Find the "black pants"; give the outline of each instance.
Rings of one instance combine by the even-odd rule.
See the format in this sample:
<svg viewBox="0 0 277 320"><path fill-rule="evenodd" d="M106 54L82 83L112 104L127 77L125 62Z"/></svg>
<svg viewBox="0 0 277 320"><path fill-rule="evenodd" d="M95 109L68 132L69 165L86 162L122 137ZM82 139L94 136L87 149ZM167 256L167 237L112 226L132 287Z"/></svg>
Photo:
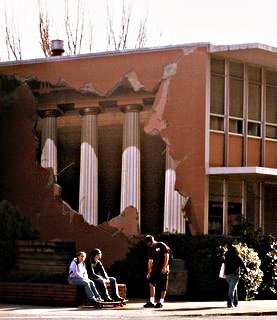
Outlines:
<svg viewBox="0 0 277 320"><path fill-rule="evenodd" d="M96 278L98 279L93 279L93 281L95 284L102 298L105 299L109 297L109 295L105 281L101 278ZM109 277L110 284L112 297L113 299L118 297L118 288L116 279L113 277Z"/></svg>

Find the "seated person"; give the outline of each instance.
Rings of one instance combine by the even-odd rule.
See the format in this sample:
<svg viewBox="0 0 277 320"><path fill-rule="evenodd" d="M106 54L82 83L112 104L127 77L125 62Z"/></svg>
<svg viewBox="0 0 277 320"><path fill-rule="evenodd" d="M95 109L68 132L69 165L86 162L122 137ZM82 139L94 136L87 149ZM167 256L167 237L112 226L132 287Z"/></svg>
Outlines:
<svg viewBox="0 0 277 320"><path fill-rule="evenodd" d="M99 302L103 301L100 296L100 295L97 290L93 281L88 278L87 270L85 265L86 253L82 251L81 251L76 254L76 256L72 261L69 267L69 273L68 280L69 284L74 285L83 286L85 289L86 294L91 304L97 306Z"/></svg>
<svg viewBox="0 0 277 320"><path fill-rule="evenodd" d="M113 277L109 277L105 270L105 269L101 261L100 261L102 257L102 253L100 249L96 248L91 251L91 258L86 261L86 266L89 278L94 281L102 297L106 302L118 301L122 301L125 299L121 297L120 297L118 293L118 288L116 279ZM112 297L110 297L107 288L106 283L110 282Z"/></svg>

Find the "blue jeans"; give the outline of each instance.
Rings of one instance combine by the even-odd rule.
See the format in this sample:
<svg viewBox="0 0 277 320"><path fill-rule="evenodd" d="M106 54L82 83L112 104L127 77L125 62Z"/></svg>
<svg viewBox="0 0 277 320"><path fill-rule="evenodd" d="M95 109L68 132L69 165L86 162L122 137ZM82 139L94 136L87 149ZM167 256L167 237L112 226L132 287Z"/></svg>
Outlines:
<svg viewBox="0 0 277 320"><path fill-rule="evenodd" d="M84 286L87 297L92 300L96 300L96 298L100 298L100 296L97 290L93 281L89 279L73 278L69 278L71 279L68 279L69 284L73 285Z"/></svg>
<svg viewBox="0 0 277 320"><path fill-rule="evenodd" d="M229 286L228 291L228 295L227 306L230 307L237 306L238 304L238 297L237 288L239 280L239 275L235 274L228 274L230 275L226 275L226 281L227 281Z"/></svg>

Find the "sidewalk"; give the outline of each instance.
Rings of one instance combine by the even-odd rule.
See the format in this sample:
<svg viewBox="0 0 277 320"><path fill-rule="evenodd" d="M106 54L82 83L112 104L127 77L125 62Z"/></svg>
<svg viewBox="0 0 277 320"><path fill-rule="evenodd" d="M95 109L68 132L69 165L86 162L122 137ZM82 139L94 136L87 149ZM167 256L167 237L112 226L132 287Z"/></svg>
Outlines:
<svg viewBox="0 0 277 320"><path fill-rule="evenodd" d="M219 302L166 302L162 309L147 309L143 308L144 300L130 300L125 307L97 309L88 307L72 308L18 305L6 304L0 304L0 320L17 319L41 319L39 320L62 319L66 320L69 319L105 319L109 320L114 319L135 320L150 319L158 319L165 318L168 320L178 320L184 317L197 318L206 318L213 319L213 317L226 316L258 316L267 315L269 319L277 319L277 300L263 300L241 301L237 308L226 308L226 302L221 301Z"/></svg>

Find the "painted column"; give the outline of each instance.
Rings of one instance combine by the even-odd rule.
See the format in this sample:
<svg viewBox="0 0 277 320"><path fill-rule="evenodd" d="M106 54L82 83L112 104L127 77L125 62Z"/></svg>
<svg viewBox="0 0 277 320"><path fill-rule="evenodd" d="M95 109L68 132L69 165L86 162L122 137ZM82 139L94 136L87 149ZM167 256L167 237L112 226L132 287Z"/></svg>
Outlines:
<svg viewBox="0 0 277 320"><path fill-rule="evenodd" d="M58 168L57 161L57 118L61 113L56 109L52 109L50 110L44 110L40 112L42 119L42 124L41 147L41 166L45 168L53 168L54 177L56 178L57 174L57 166Z"/></svg>
<svg viewBox="0 0 277 320"><path fill-rule="evenodd" d="M97 115L100 111L98 107L92 107L88 108L80 109L80 113L82 117L81 134L81 143L80 166L80 174L79 197L79 211L83 216L85 220L90 224L98 225L98 157L97 126Z"/></svg>
<svg viewBox="0 0 277 320"><path fill-rule="evenodd" d="M125 208L131 206L137 209L138 215L138 225L140 231L140 221L141 199L141 169L140 134L140 128L139 113L142 109L142 105L128 105L121 108L124 113L123 132L123 141L122 162L121 185L121 212L123 212Z"/></svg>
<svg viewBox="0 0 277 320"><path fill-rule="evenodd" d="M176 233L185 233L185 219L183 210L185 203L186 205L187 198L179 194L175 189L176 174L174 162L167 149L166 154L166 161L165 184L165 189L164 212L164 232Z"/></svg>

